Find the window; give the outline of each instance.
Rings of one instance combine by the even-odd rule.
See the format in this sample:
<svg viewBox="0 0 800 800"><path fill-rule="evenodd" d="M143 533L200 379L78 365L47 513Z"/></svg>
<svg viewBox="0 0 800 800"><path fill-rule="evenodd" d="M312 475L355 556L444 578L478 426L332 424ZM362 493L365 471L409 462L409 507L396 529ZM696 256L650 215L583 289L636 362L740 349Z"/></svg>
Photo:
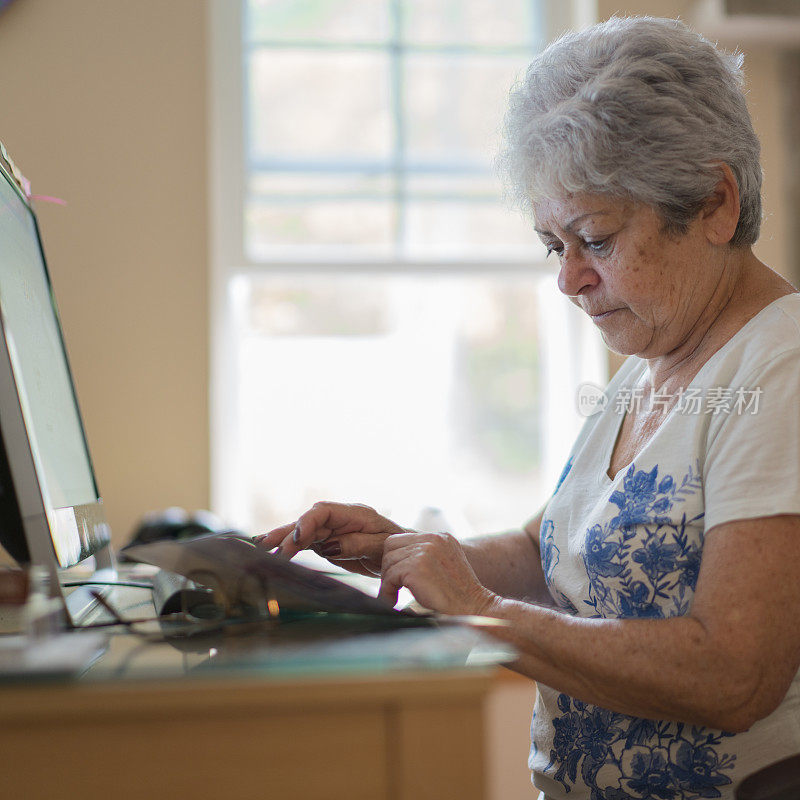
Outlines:
<svg viewBox="0 0 800 800"><path fill-rule="evenodd" d="M328 257L337 250L393 258L510 252L529 246L530 236L500 205L490 165L491 143L508 86L539 44L541 24L538 0L506 0L499 15L492 0L293 0L251 0L245 3L243 26L246 164L245 248L247 256L254 261L304 254Z"/></svg>
<svg viewBox="0 0 800 800"><path fill-rule="evenodd" d="M460 533L521 524L549 495L580 422L573 399L581 380L604 381L604 352L591 325L557 292L553 270L527 222L504 208L491 162L508 88L546 36L542 0L506 0L500 15L495 0L211 0L212 57L213 403L214 508L235 525L254 532L287 521L318 498L366 502L408 525L446 525Z"/></svg>

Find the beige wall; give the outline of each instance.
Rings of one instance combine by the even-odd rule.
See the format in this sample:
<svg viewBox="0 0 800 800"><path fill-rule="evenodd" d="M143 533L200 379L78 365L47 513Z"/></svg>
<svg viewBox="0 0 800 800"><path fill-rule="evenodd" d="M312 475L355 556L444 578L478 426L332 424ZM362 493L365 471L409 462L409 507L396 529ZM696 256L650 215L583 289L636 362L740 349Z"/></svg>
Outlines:
<svg viewBox="0 0 800 800"><path fill-rule="evenodd" d="M36 192L64 198L67 206L36 204L94 461L117 544L123 543L141 512L174 504L195 508L208 505L208 335L207 308L205 3L197 0L26 0L12 4L0 17L0 137Z"/></svg>

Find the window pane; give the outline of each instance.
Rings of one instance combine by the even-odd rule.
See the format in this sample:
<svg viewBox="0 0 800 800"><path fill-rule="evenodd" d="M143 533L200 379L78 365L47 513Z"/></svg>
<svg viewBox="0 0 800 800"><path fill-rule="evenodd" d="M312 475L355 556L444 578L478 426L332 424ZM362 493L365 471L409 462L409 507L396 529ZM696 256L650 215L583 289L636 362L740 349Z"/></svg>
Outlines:
<svg viewBox="0 0 800 800"><path fill-rule="evenodd" d="M407 120L407 138L409 159L438 159L445 162L465 159L489 166L507 100L508 92L516 75L528 62L525 57L436 54L408 55L404 62L404 108Z"/></svg>
<svg viewBox="0 0 800 800"><path fill-rule="evenodd" d="M279 203L254 200L247 204L245 219L245 238L248 257L255 261L261 261L284 254L287 248L292 248L296 255L303 251L310 256L313 251L327 257L335 256L335 248L363 249L389 254L395 238L395 205L388 201L352 200L302 200Z"/></svg>
<svg viewBox="0 0 800 800"><path fill-rule="evenodd" d="M561 380L546 359L548 336L563 342L585 334L585 319L570 327L578 311L556 291L554 279L531 276L360 277L320 279L239 278L237 287L236 336L239 437L236 442L237 485L245 490L235 523L249 530L262 530L289 520L318 499L368 502L406 524L414 524L425 506L438 506L457 531L501 529L520 524L534 513L552 489L573 437L581 422L574 405L573 373ZM599 380L590 369L578 377Z"/></svg>
<svg viewBox="0 0 800 800"><path fill-rule="evenodd" d="M527 46L534 28L534 0L511 0L499 16L493 3L482 0L370 0L363 6L355 0L307 2L253 2L248 38L273 43L253 46L247 56L247 191L244 226L245 254L254 261L298 257L326 258L326 246L342 258L350 247L362 258L367 253L431 257L486 253L515 258L533 239L517 218L504 211L491 164L509 86L528 60ZM469 50L473 43L492 46L489 51ZM354 37L348 45L344 31L352 29Z"/></svg>
<svg viewBox="0 0 800 800"><path fill-rule="evenodd" d="M246 302L242 305L244 326L248 336L263 337L297 336L302 337L329 337L386 335L390 329L390 306L385 282L365 281L360 278L340 277L334 282L310 275L293 279L289 282L270 280L252 280L248 282Z"/></svg>
<svg viewBox="0 0 800 800"><path fill-rule="evenodd" d="M360 173L326 174L307 172L256 172L251 174L249 195L255 199L282 202L288 199L361 199L365 198L385 200L393 196L395 189L394 175L386 173L366 174Z"/></svg>
<svg viewBox="0 0 800 800"><path fill-rule="evenodd" d="M277 158L307 159L316 162L333 159L387 159L393 147L393 132L389 109L389 90L388 55L381 53L259 49L250 56L249 127L250 159Z"/></svg>
<svg viewBox="0 0 800 800"><path fill-rule="evenodd" d="M506 208L501 201L501 190L496 177L490 173L485 175L427 174L408 175L405 183L404 254L409 256L430 257L438 255L443 257L466 256L473 258L484 256L499 256L531 258L544 257L544 251L528 220Z"/></svg>
<svg viewBox="0 0 800 800"><path fill-rule="evenodd" d="M495 256L544 258L544 250L527 221L503 207L499 200L478 202L436 201L411 201L407 203L405 222L405 251L410 256L420 256L436 254L442 256L462 255L470 258Z"/></svg>
<svg viewBox="0 0 800 800"><path fill-rule="evenodd" d="M425 171L425 166L420 164L419 171L414 171L405 176L406 196L412 200L478 200L499 200L500 192L500 185L495 175L488 171L476 173L440 172Z"/></svg>
<svg viewBox="0 0 800 800"><path fill-rule="evenodd" d="M383 0L251 0L247 3L249 36L251 40L268 40L299 41L316 40L330 42L371 42L386 41L389 29L389 4Z"/></svg>
<svg viewBox="0 0 800 800"><path fill-rule="evenodd" d="M531 0L503 0L502 5L495 0L401 0L403 11L403 37L406 42L418 44L473 44L495 46L533 46L540 38L538 20L533 14L538 3Z"/></svg>

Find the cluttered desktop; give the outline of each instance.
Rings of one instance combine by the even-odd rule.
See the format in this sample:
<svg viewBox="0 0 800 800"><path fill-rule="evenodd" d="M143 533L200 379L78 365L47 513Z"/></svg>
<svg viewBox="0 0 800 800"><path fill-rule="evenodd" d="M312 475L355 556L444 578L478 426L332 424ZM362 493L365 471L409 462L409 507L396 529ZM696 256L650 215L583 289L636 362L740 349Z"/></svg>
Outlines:
<svg viewBox="0 0 800 800"><path fill-rule="evenodd" d="M6 635L2 656L6 674L23 673L35 662L53 673L80 673L91 659L92 644L110 632L150 630L149 636L185 649L190 641L195 650L208 644L219 656L221 641L247 640L250 650L266 650L252 643L260 636L271 643L263 663L277 661L276 629L292 640L290 659L296 659L299 640L307 642L306 657L323 641L327 662L336 660L333 643L358 649L360 655L341 656L352 663L375 663L363 653L369 639L343 636L344 631L383 636L386 641L378 649L383 661L404 664L402 654L451 666L463 662L474 649L475 630L419 612L388 607L352 579L290 562L253 544L247 534L218 525L153 525L119 553L113 551L111 534L88 446L36 218L29 199L27 182L3 147L0 165L0 237L4 244L0 258L0 433L0 543L24 570L24 600L16 638ZM421 634L429 647L395 645L406 637ZM11 571L6 580L19 584L20 576ZM46 645L47 659L35 653ZM249 648L237 645L238 654Z"/></svg>
<svg viewBox="0 0 800 800"><path fill-rule="evenodd" d="M17 565L0 570L0 747L4 754L4 796L107 798L112 779L115 797L166 797L194 789L199 796L263 797L263 748L271 749L270 784L285 797L440 797L444 786L464 797L482 797L482 704L486 688L486 668L512 656L480 630L488 621L439 618L418 609L388 607L359 576L347 576L292 562L255 545L246 533L186 518L158 518L116 553L78 405L57 308L27 182L0 143L0 483L0 545ZM292 742L326 733L352 745L332 763L309 768ZM118 781L136 757L147 762L134 768L135 780ZM453 758L440 759L444 729Z"/></svg>

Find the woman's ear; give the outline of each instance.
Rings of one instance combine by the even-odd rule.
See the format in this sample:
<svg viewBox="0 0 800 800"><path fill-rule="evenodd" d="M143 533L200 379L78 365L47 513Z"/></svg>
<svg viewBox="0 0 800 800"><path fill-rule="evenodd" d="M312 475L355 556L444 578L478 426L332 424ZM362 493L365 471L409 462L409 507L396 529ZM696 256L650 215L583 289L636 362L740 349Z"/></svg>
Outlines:
<svg viewBox="0 0 800 800"><path fill-rule="evenodd" d="M717 184L712 195L707 200L700 215L701 221L707 238L710 243L717 245L727 245L733 237L738 224L740 213L740 204L738 183L729 165L722 162L719 166L720 172L720 179Z"/></svg>

